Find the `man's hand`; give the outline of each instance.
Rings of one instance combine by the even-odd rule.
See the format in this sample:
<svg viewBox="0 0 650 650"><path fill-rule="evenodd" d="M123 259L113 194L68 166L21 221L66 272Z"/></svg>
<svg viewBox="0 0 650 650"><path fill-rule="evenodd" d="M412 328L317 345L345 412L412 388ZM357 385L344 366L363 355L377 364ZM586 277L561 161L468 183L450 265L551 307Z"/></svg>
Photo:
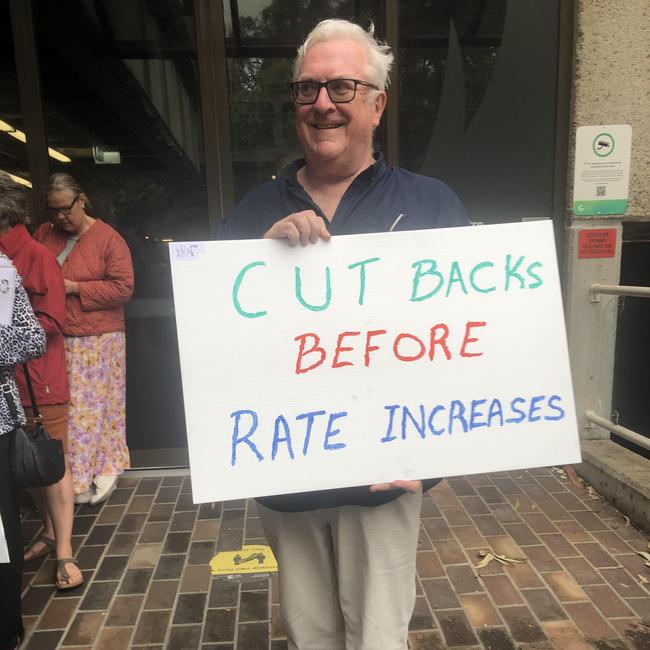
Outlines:
<svg viewBox="0 0 650 650"><path fill-rule="evenodd" d="M298 213L294 213L275 223L263 236L263 238L280 239L287 239L291 246L296 246L299 242L303 247L310 243L315 244L319 238L325 241L331 240L331 235L328 231L323 219L315 214L313 210L306 210Z"/></svg>
<svg viewBox="0 0 650 650"><path fill-rule="evenodd" d="M397 480L389 483L383 483L371 485L369 489L372 492L386 491L394 489L401 489L407 492L416 493L422 490L422 484L421 480Z"/></svg>
<svg viewBox="0 0 650 650"><path fill-rule="evenodd" d="M66 295L71 294L78 294L79 292L78 283L70 280L68 279L64 279L64 281L65 291Z"/></svg>

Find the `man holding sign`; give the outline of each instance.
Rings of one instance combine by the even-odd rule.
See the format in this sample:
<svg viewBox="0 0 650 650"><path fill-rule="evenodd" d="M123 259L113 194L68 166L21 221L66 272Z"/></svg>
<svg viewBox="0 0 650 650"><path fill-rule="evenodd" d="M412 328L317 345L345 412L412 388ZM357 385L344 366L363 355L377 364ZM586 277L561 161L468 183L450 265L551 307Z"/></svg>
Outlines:
<svg viewBox="0 0 650 650"><path fill-rule="evenodd" d="M318 24L299 49L291 85L296 108L296 127L305 156L288 167L279 178L256 189L237 206L220 228L219 239L271 238L286 239L291 246L328 241L332 235L369 233L469 225L465 210L453 192L442 182L388 166L381 154L373 153L372 138L387 103L386 88L393 57L388 46L375 41L372 27L368 32L344 20L326 20ZM407 647L408 626L415 602L415 563L422 493L441 479L416 480L412 477L398 477L391 483L259 498L259 510L264 528L280 567L281 606L290 648L308 649L401 650Z"/></svg>

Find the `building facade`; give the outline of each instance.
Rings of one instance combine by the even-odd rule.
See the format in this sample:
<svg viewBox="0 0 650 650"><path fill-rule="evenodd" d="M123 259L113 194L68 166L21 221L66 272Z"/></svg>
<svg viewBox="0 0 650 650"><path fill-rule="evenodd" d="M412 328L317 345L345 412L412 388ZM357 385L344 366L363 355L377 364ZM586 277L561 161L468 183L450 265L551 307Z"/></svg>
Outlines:
<svg viewBox="0 0 650 650"><path fill-rule="evenodd" d="M70 0L10 0L0 5L1 44L0 167L30 185L35 221L43 220L44 189L49 172L68 171L82 183L98 216L115 225L131 247L136 275L136 294L127 309L128 439L137 466L174 466L186 463L186 442L167 245L172 240L210 239L223 215L252 188L275 175L299 153L293 126L293 107L288 89L296 47L320 18L343 17L367 26L371 21L396 54L387 112L375 138L390 163L443 179L458 193L476 225L543 218L553 221L564 285L568 331L582 439L608 442L610 433L584 417L588 410L633 429L650 434L649 411L642 398L647 390L649 300L626 298L605 295L598 303L588 300L591 283L649 285L647 256L650 237L650 8L645 0L472 0L454 2L390 0ZM572 213L573 153L577 126L624 123L632 125L632 157L629 205L626 214L579 218ZM616 244L613 257L585 260L577 256L581 229L615 229ZM644 448L634 445L631 453L644 460Z"/></svg>

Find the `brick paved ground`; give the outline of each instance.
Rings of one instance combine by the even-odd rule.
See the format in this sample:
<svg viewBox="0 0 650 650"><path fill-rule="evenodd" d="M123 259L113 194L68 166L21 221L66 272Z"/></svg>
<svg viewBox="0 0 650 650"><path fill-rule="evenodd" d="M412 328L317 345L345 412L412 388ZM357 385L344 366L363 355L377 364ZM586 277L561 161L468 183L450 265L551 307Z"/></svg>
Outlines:
<svg viewBox="0 0 650 650"><path fill-rule="evenodd" d="M418 556L417 602L411 626L411 646L416 650L450 648L600 650L650 650L650 593L642 578L650 579L650 572L635 551L647 550L647 538L628 524L614 508L575 486L559 472L544 468L449 479L425 496ZM24 646L30 650L129 648L276 650L286 648L279 612L277 582L270 578L239 584L211 576L207 564L216 551L238 549L244 543L265 543L253 501L193 506L188 477L138 478L125 476L107 503L99 507L79 506L75 519L73 543L87 583L77 591L57 594L51 584L55 565L51 558L30 563L26 568L23 597L25 622L30 633ZM508 567L495 562L475 571L481 548L528 561ZM26 539L36 534L38 525L33 513L26 513L23 527Z"/></svg>

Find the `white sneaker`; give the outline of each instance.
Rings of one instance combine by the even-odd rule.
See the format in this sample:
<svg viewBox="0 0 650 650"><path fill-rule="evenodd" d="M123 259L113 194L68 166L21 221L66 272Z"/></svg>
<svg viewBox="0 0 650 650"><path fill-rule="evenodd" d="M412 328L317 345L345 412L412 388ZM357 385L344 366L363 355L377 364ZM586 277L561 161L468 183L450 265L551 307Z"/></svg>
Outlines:
<svg viewBox="0 0 650 650"><path fill-rule="evenodd" d="M112 493L116 487L117 475L106 475L104 476L95 476L93 480L96 490L89 500L90 505L96 505L106 500Z"/></svg>
<svg viewBox="0 0 650 650"><path fill-rule="evenodd" d="M75 494L74 497L74 504L84 504L89 503L94 494L94 490L91 488L84 492Z"/></svg>

